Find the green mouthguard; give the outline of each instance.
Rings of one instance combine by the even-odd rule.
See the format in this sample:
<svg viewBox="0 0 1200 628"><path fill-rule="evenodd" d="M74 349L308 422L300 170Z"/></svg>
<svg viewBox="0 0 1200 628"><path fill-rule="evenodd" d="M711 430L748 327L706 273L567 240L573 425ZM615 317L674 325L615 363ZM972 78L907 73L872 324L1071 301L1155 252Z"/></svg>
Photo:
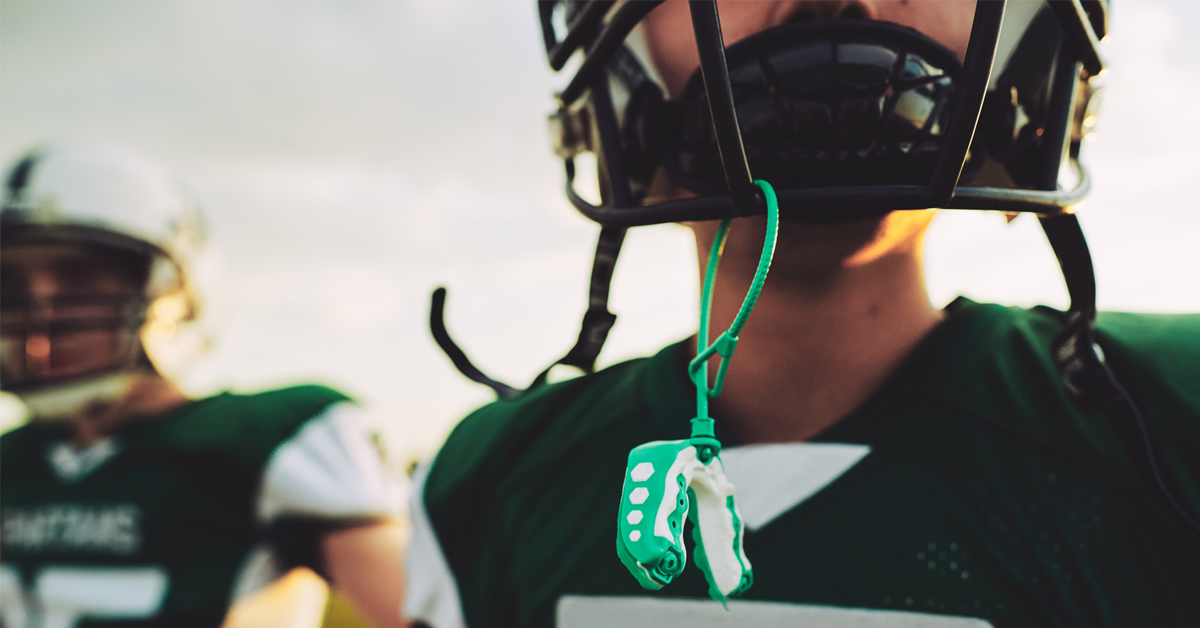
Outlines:
<svg viewBox="0 0 1200 628"><path fill-rule="evenodd" d="M720 224L709 257L703 289L697 355L687 368L697 391L697 416L692 421L692 434L688 440L648 442L633 449L629 454L618 519L617 552L622 562L644 588L658 591L683 571L688 553L683 538L684 518L692 520L696 565L705 573L711 598L724 603L732 596L740 594L753 584L752 568L743 550L744 525L736 503L734 486L725 475L720 456L721 444L715 437L713 419L708 416L708 401L720 394L737 341L764 284L774 252L778 223L778 205L772 186L761 180L754 182L762 190L768 205L768 227L763 249L752 285L732 325L711 344L707 344L713 287L721 254L732 220L726 219ZM713 388L708 387L707 362L715 354L722 356Z"/></svg>

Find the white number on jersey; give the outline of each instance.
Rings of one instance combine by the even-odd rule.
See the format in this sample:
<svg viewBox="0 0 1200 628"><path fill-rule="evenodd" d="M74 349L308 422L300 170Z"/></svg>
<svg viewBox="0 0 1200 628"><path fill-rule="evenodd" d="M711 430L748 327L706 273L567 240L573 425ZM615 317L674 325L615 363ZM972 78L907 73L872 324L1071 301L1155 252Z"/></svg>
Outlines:
<svg viewBox="0 0 1200 628"><path fill-rule="evenodd" d="M44 567L38 571L29 590L23 587L18 572L7 566L0 566L0 612L4 625L14 628L74 628L81 619L135 619L151 617L160 610L168 587L167 571L159 567L83 567L61 566Z"/></svg>

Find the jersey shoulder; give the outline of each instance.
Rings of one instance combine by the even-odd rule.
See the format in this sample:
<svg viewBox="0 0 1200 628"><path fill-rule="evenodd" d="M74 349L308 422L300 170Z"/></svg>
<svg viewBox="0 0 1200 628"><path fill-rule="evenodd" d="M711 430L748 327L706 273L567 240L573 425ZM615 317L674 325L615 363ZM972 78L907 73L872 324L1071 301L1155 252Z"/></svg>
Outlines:
<svg viewBox="0 0 1200 628"><path fill-rule="evenodd" d="M1162 396L1173 398L1190 407L1194 416L1200 417L1200 345L1200 314L1142 314L1113 312L1100 314L1097 325L1099 341L1109 362L1119 378L1139 390L1130 390L1139 397Z"/></svg>
<svg viewBox="0 0 1200 628"><path fill-rule="evenodd" d="M1191 406L1200 410L1200 389L1193 384L1200 380L1200 314L1148 314L1101 312L1096 320L1096 339L1107 363L1121 383L1127 387L1145 388L1148 393L1186 399ZM978 343L973 339L962 345L974 347L973 354L963 356L973 368L961 368L961 363L954 361L961 380L970 375L978 386L1007 394L1023 389L1027 393L1037 393L1042 397L1049 396L1047 391L1036 390L1048 383L1056 384L1059 378L1051 353L1052 342L1065 327L1066 313L1047 307L1022 308L973 303L963 299L950 306L960 313L966 313L977 321ZM989 377L981 378L975 367L989 370Z"/></svg>
<svg viewBox="0 0 1200 628"><path fill-rule="evenodd" d="M1096 339L1105 360L1120 384L1153 414L1156 407L1171 406L1166 416L1179 416L1181 411L1193 418L1200 418L1200 373L1200 314L1157 314L1118 312L1100 312L1095 323ZM1031 327L1039 330L1038 339L1048 343L1061 329L1066 314L1044 307L1029 309L1027 318L1032 321Z"/></svg>
<svg viewBox="0 0 1200 628"><path fill-rule="evenodd" d="M648 359L636 359L578 378L544 386L516 400L492 402L471 413L456 426L437 455L426 489L426 497L434 498L473 477L485 477L502 469L511 471L513 462L519 459L527 464L580 447L629 416L640 414L642 375L647 366Z"/></svg>
<svg viewBox="0 0 1200 628"><path fill-rule="evenodd" d="M204 452L220 451L259 465L280 444L290 438L311 419L321 416L331 407L350 400L344 393L319 385L303 385L252 394L224 393L191 402L158 420L134 425L122 438L128 448L157 451ZM64 425L34 421L0 436L0 463L6 468L15 468L28 463L39 464L48 445L68 439L69 433Z"/></svg>
<svg viewBox="0 0 1200 628"><path fill-rule="evenodd" d="M239 458L258 464L265 460L279 445L293 436L308 422L322 415L332 407L350 400L345 394L327 387L316 385L304 385L251 394L224 393L194 402L132 436L130 444L151 447L171 447L194 450L220 450Z"/></svg>
<svg viewBox="0 0 1200 628"><path fill-rule="evenodd" d="M927 351L922 396L946 411L937 413L936 429L956 429L968 424L982 428L993 436L1006 434L1056 450L1091 450L1101 441L1112 456L1120 456L1110 421L1104 420L1101 411L1086 411L1071 401L1053 357L1052 341L1065 329L1066 313L1047 307L1024 308L977 303L961 298L947 307L947 318L940 337L935 330L933 351ZM1186 428L1190 442L1200 442L1200 393L1192 383L1200 380L1197 369L1200 364L1200 317L1193 315L1158 315L1101 313L1096 324L1096 341L1117 381L1128 391L1149 421L1161 425L1172 424Z"/></svg>

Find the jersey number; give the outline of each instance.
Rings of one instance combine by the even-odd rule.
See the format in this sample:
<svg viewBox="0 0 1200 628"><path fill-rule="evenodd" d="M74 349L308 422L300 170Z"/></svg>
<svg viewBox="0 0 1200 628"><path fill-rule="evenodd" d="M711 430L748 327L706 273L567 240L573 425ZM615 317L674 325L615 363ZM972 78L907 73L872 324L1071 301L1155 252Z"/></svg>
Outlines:
<svg viewBox="0 0 1200 628"><path fill-rule="evenodd" d="M161 607L167 590L168 578L165 570L158 567L77 567L61 566L45 567L37 571L28 590L22 586L18 571L4 565L0 570L0 613L4 626L15 628L74 628L81 619L139 619L153 616Z"/></svg>

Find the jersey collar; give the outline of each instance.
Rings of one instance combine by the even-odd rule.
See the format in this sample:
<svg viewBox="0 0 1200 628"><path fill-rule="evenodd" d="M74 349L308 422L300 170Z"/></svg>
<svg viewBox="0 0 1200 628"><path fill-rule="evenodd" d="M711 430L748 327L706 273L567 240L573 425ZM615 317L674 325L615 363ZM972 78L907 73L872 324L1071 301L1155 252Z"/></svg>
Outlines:
<svg viewBox="0 0 1200 628"><path fill-rule="evenodd" d="M983 345L988 333L1009 309L1002 306L977 303L964 297L960 297L945 307L945 319L926 336L878 390L866 401L839 422L815 437L812 441L872 444L904 427L902 421L883 420L895 414L895 408L932 395L952 384L953 379L962 372L961 365L972 358ZM685 372L693 351L691 341L687 339L668 346L646 362L644 394L652 415L658 437L667 440L685 438L690 431L690 421L695 415L695 391ZM719 417L715 425L716 437L727 446L742 445L723 429Z"/></svg>

